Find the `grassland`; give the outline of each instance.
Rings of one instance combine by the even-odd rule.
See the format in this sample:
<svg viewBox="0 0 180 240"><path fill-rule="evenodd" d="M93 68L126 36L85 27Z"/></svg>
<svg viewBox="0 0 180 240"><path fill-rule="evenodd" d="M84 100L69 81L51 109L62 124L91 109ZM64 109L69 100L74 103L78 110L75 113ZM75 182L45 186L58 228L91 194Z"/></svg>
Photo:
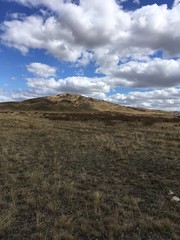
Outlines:
<svg viewBox="0 0 180 240"><path fill-rule="evenodd" d="M0 238L6 240L24 239L51 240L84 240L88 239L129 240L180 240L180 203L172 200L173 195L180 197L180 125L179 118L172 118L136 116L129 116L106 114L68 114L35 112L1 111L0 116L0 162L1 166L0 177L0 207L1 211L0 222Z"/></svg>

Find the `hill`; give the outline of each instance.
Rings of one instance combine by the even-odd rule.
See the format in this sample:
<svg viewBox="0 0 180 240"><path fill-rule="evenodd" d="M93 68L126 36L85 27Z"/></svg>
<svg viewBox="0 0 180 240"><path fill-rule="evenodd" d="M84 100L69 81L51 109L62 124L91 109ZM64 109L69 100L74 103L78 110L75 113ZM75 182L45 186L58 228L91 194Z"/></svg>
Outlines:
<svg viewBox="0 0 180 240"><path fill-rule="evenodd" d="M22 111L45 111L52 112L50 111L57 112L73 112L80 113L84 112L85 113L89 112L94 113L100 113L104 112L108 113L116 113L139 114L145 114L166 115L170 116L172 114L167 112L161 111L151 110L140 108L127 107L119 105L114 103L83 96L76 94L72 94L64 93L66 94L61 94L54 96L50 96L30 99L19 102L4 102L0 103L0 110L10 110L15 111L13 110Z"/></svg>
<svg viewBox="0 0 180 240"><path fill-rule="evenodd" d="M50 96L38 98L31 99L20 102L12 102L0 103L0 109L20 110L24 110L24 111L28 110L43 111L56 111L77 112L99 112L105 111L114 112L127 111L127 109L128 108L119 106L119 105L104 101L82 96L81 95L73 94L59 94L61 95L54 96Z"/></svg>
<svg viewBox="0 0 180 240"><path fill-rule="evenodd" d="M28 111L41 113L43 117L47 118L51 120L82 120L103 120L107 121L118 120L124 120L132 122L137 121L142 121L146 124L151 124L154 122L179 122L180 118L180 115L176 113L154 110L121 106L108 101L94 99L89 97L85 97L77 94L69 94L61 94L54 96L50 96L31 99L25 100L21 102L10 102L0 103L0 111L21 111L26 112Z"/></svg>

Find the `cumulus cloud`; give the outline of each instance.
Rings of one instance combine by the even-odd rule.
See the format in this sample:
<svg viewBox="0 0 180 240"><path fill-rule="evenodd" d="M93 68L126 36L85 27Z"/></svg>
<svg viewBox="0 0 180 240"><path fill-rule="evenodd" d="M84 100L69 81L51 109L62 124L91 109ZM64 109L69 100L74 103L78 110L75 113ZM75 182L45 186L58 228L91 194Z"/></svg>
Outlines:
<svg viewBox="0 0 180 240"><path fill-rule="evenodd" d="M54 67L52 67L46 64L35 62L33 63L32 63L28 65L27 66L27 70L35 75L39 77L42 77L47 78L52 76L56 76L56 70L58 70Z"/></svg>
<svg viewBox="0 0 180 240"><path fill-rule="evenodd" d="M168 88L166 89L155 90L143 92L134 91L136 92L130 92L127 94L122 94L118 93L111 96L105 99L122 105L130 106L146 108L153 109L159 109L171 111L180 111L180 89L178 88Z"/></svg>
<svg viewBox="0 0 180 240"><path fill-rule="evenodd" d="M6 95L7 93L8 92L2 89L0 89L0 102L5 102L12 101L12 98L10 96Z"/></svg>
<svg viewBox="0 0 180 240"><path fill-rule="evenodd" d="M4 92L4 94L2 95L0 95L0 102L4 102L19 101L27 100L28 99L42 97L47 95L42 93L44 92L38 90L32 89L27 89L29 90L24 90L8 91Z"/></svg>
<svg viewBox="0 0 180 240"><path fill-rule="evenodd" d="M42 5L46 6L52 10L57 12L57 16L52 16L45 19L41 16L30 16L23 19L9 21L5 21L3 25L4 34L1 36L4 43L14 47L25 53L32 48L43 48L55 56L65 60L76 61L83 51L90 49L96 52L96 48L106 47L111 54L115 54L119 57L122 51L128 50L130 45L136 51L145 49L154 50L163 49L167 54L179 56L180 52L179 48L180 34L179 26L180 22L180 4L177 0L172 9L168 9L166 5L153 5L145 6L134 11L128 12L121 9L115 0L108 0L105 5L103 0L96 1L82 0L79 6L61 1L53 0L55 1L39 0L35 1L21 0L16 1L22 4L30 4L34 6ZM17 29L21 29L20 33Z"/></svg>
<svg viewBox="0 0 180 240"><path fill-rule="evenodd" d="M2 95L2 97L0 94L0 102L8 102L13 101L12 97L10 97Z"/></svg>
<svg viewBox="0 0 180 240"><path fill-rule="evenodd" d="M139 62L141 61L132 61L118 65L120 66L110 64L104 68L100 67L99 71L105 73L110 76L112 80L112 87L118 87L122 86L126 87L147 88L167 87L176 86L180 86L180 60L165 60L158 58L153 59L149 59L148 61Z"/></svg>
<svg viewBox="0 0 180 240"><path fill-rule="evenodd" d="M28 78L27 80L27 84L31 89L38 90L42 94L46 95L51 94L56 94L65 92L81 94L89 96L101 98L106 96L104 94L110 91L110 86L106 83L106 79L102 78L90 78L84 77L78 76L80 77L69 77L65 79L62 79L56 80L53 78L46 79L40 78Z"/></svg>
<svg viewBox="0 0 180 240"><path fill-rule="evenodd" d="M164 54L171 56L180 56L179 41L180 43L180 14L180 2L176 1L172 9L168 9L166 5L153 5L145 6L134 11L128 12L119 7L115 0L108 0L105 5L103 0L95 1L82 0L78 6L69 2L53 0L55 1L40 0L36 1L20 0L15 0L22 4L36 6L43 5L54 11L58 14L45 18L35 15L4 22L2 27L3 31L1 38L4 44L18 49L25 55L31 48L40 49L44 49L61 60L75 62L77 66L85 66L93 60L99 66L96 71L111 77L118 86L142 87L167 87L174 86L179 83L178 75L180 71L180 65L178 60L158 60L148 61L148 55L159 49L164 50ZM119 65L119 62L129 58L135 60L125 64ZM40 74L39 77L45 77L45 74ZM145 63L139 61L146 60Z"/></svg>
<svg viewBox="0 0 180 240"><path fill-rule="evenodd" d="M163 5L159 6L155 4L150 6L145 6L139 9L132 13L131 35L131 46L141 46L141 48L146 47L156 50L157 49L163 49L167 54L172 55L178 55L179 57L180 52L178 49L178 42L180 39L180 31L178 27L180 21L180 17L179 13L180 9L180 4L175 5L172 9L167 9L167 5Z"/></svg>
<svg viewBox="0 0 180 240"><path fill-rule="evenodd" d="M71 43L73 40L70 32L66 29L62 27L60 22L54 17L49 17L45 22L42 17L38 16L28 16L24 21L20 20L5 21L3 27L5 32L1 38L3 43L11 47L17 48L19 50L24 54L27 54L30 48L39 49L44 49L56 57L63 60L68 61L75 61L81 54L81 47L76 47ZM21 29L21 31L18 30Z"/></svg>
<svg viewBox="0 0 180 240"><path fill-rule="evenodd" d="M106 78L91 78L79 76L77 77L70 77L63 79L55 80L57 79L51 78L46 79L44 78L28 78L27 80L27 84L29 88L29 90L21 90L10 92L11 91L7 92L2 91L2 97L0 94L0 101L20 101L26 99L45 96L52 95L56 95L62 93L75 93L80 94L86 96L102 99L106 98L106 93L110 92L110 87Z"/></svg>
<svg viewBox="0 0 180 240"><path fill-rule="evenodd" d="M81 0L79 4L72 4L73 1L55 0L10 0L31 7L43 7L47 10L48 14L42 10L38 14L30 16L12 15L12 19L1 24L2 33L0 37L3 44L18 49L21 53L25 55L32 49L43 49L55 57L61 60L74 63L74 66L86 66L91 62L95 62L96 72L106 76L102 78L72 77L64 79L56 80L56 69L47 65L40 63L33 63L27 66L28 71L36 75L36 78L31 78L27 79L27 85L35 95L54 94L62 92L74 92L90 96L105 98L107 93L119 87L144 88L166 88L159 90L153 90L144 93L140 92L125 94L115 95L110 98L113 102L118 99L119 103L144 106L159 108L167 108L171 109L172 104L179 101L172 90L179 92L178 86L180 85L180 50L179 46L180 38L180 0L175 0L172 8L170 10L166 4L162 5L157 4L145 6L133 11L125 11L117 2L121 3L127 0L107 0L105 4L103 0ZM161 58L149 58L160 49L163 53ZM162 96L167 95L166 99L162 100ZM140 0L134 0L138 4ZM134 96L134 101L130 101ZM160 95L158 91L162 91Z"/></svg>
<svg viewBox="0 0 180 240"><path fill-rule="evenodd" d="M175 6L179 4L180 2L180 0L174 0L174 2L173 6Z"/></svg>

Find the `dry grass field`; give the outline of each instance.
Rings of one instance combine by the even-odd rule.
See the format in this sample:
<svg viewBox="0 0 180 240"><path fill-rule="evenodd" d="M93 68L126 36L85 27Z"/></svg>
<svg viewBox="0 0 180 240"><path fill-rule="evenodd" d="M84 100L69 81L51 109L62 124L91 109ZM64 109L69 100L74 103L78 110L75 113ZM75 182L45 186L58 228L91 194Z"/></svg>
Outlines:
<svg viewBox="0 0 180 240"><path fill-rule="evenodd" d="M153 117L143 115L137 116L126 116L118 114L66 113L22 111L0 111L0 118L0 214L0 239L9 240L87 240L91 239L126 240L180 240L180 202L175 197L180 197L180 123L179 118Z"/></svg>

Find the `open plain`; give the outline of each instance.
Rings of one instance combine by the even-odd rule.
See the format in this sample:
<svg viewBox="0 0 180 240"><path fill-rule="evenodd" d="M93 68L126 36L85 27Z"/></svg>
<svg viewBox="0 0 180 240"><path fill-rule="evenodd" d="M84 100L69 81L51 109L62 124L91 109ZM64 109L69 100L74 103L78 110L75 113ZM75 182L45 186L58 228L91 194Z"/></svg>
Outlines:
<svg viewBox="0 0 180 240"><path fill-rule="evenodd" d="M127 108L123 107L119 110L110 111L88 110L87 105L81 110L75 111L73 106L70 111L64 111L71 108L64 108L59 111L41 110L37 108L26 110L21 105L21 109L8 104L0 108L0 162L1 166L0 177L0 207L1 211L0 222L0 238L6 240L24 239L61 240L84 240L88 239L131 240L176 240L180 239L180 130L180 115L163 112ZM69 97L65 104L72 104Z"/></svg>

